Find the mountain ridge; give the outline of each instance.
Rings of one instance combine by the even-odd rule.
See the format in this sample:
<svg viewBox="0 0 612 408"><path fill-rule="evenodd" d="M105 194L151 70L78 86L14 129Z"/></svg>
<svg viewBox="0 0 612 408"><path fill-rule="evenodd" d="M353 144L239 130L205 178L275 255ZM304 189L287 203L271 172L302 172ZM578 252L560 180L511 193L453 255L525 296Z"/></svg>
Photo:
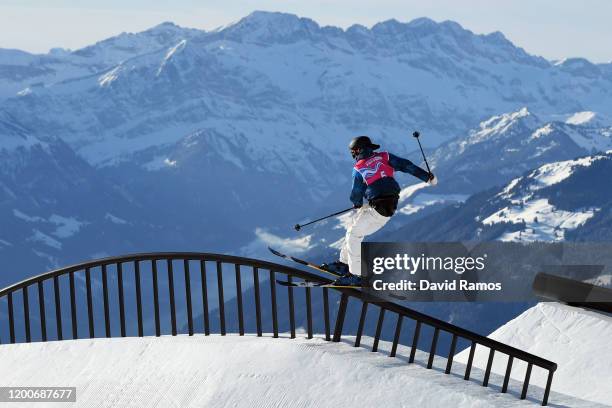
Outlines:
<svg viewBox="0 0 612 408"><path fill-rule="evenodd" d="M516 242L531 242L535 241L558 242L565 240L574 241L609 241L612 237L612 198L609 192L602 188L609 176L612 162L612 150L605 152L570 160L548 163L527 172L501 187L493 187L472 196L463 203L451 206L406 225L390 234L389 240L403 240L436 241L485 241L498 240Z"/></svg>
<svg viewBox="0 0 612 408"><path fill-rule="evenodd" d="M605 75L587 77L564 71L566 62L555 65L526 54L498 34L476 35L454 23L419 19L409 23L388 20L370 28L354 25L345 30L321 26L311 20L285 14L256 13L235 24L210 32L186 29L167 23L138 34L123 34L84 48L80 56L58 50L46 56L34 56L20 65L0 65L0 97L12 95L0 102L0 115L28 125L31 140L50 140L57 137L118 191L134 192L137 202L168 223L169 236L178 236L181 225L191 230L183 233L194 246L206 244L237 250L260 236L257 231L278 229L296 219L345 205L352 160L347 150L348 141L357 134L367 134L388 150L404 156L415 148L410 133L419 128L426 150L462 135L499 112L516 112L525 106L538 122L581 112L593 112L604 118L610 115L610 82ZM463 171L469 160L459 156L445 171L440 161L434 170L441 175L439 189L416 194L415 201L402 201L403 215L417 215L421 209L463 200L466 195L508 180L532 166L586 154L585 148L576 147L570 125L556 124L551 134L544 131L513 157L509 151L510 166L496 166L487 183L480 183L493 148L474 150L470 159L480 164L480 173ZM530 160L550 140L562 145ZM25 215L47 219L49 215L37 214L16 206ZM221 238L210 244L203 231ZM268 28L276 28L283 43L274 43L275 33ZM447 176L458 172L468 183ZM248 42L261 34L267 41ZM277 18L287 23L269 27ZM410 154L410 158L420 165L420 156ZM242 30L251 33L243 38L236 33Z"/></svg>

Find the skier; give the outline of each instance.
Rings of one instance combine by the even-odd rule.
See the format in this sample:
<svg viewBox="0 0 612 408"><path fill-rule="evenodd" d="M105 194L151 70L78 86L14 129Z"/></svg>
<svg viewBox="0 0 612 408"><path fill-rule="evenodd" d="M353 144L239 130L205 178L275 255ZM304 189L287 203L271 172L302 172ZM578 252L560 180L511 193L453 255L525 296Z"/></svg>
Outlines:
<svg viewBox="0 0 612 408"><path fill-rule="evenodd" d="M346 232L344 243L340 253L340 260L321 266L342 276L333 283L339 286L361 286L361 243L365 236L372 234L382 228L390 219L396 211L399 198L400 187L394 177L394 170L408 173L432 185L437 185L437 178L431 173L426 171L415 165L411 161L393 155L387 152L375 152L380 146L371 142L369 136L358 136L350 141L349 148L352 156L356 161L352 172L353 181L350 199L357 210ZM368 200L368 204L363 204L364 197Z"/></svg>

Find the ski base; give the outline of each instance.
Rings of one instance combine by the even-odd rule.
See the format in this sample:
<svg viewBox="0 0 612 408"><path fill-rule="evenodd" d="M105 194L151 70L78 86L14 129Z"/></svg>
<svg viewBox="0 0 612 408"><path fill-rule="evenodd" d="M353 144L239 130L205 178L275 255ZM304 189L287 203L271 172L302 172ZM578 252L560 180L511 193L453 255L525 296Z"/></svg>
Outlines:
<svg viewBox="0 0 612 408"><path fill-rule="evenodd" d="M297 263L301 265L309 267L321 272L337 277L341 275L334 272L328 270L320 266L304 260L288 255L282 253L268 246L269 251L273 254L280 257Z"/></svg>
<svg viewBox="0 0 612 408"><path fill-rule="evenodd" d="M277 283L283 286L303 288L345 288L362 289L362 286L346 285L324 284L313 282L290 282L279 280L277 280Z"/></svg>
<svg viewBox="0 0 612 408"><path fill-rule="evenodd" d="M362 289L365 287L361 286L342 286L331 284L323 284L312 282L290 282L277 280L277 283L282 286L302 288L311 288L315 287L324 288L339 288ZM289 260L325 273L339 278L340 275L307 261L284 254L268 246L269 251L273 254L282 258ZM389 294L390 297L400 300L406 300L405 297L393 294Z"/></svg>

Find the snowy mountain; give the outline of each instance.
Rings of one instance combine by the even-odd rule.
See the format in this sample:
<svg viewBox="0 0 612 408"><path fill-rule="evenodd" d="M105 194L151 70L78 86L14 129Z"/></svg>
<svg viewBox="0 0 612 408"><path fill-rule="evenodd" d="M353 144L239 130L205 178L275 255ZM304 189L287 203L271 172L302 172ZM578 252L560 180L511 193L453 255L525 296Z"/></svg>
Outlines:
<svg viewBox="0 0 612 408"><path fill-rule="evenodd" d="M473 193L497 186L504 186L527 171L549 163L564 161L590 153L612 149L612 129L603 118L593 112L580 112L569 115L562 120L544 121L526 108L517 111L494 116L482 122L463 136L444 143L429 153L433 170L441 182L434 189L409 176L398 173L397 178L402 185L408 184L401 192L397 214L385 228L368 239L374 241L388 241L390 233L435 212L449 205L463 202ZM244 253L254 256L265 254L265 244L297 253L308 251L324 259L341 247L344 232L353 214L347 213L325 222L309 227L298 234L285 228L260 232L254 242L244 249ZM408 155L414 162L423 166L419 151ZM350 185L346 185L344 199L348 201ZM491 220L487 220L487 227L495 223Z"/></svg>
<svg viewBox="0 0 612 408"><path fill-rule="evenodd" d="M34 274L87 259L123 253L150 250L166 250L170 248L195 248L197 244L212 246L215 239L190 230L188 225L172 224L173 219L161 218L132 193L111 182L75 153L67 144L57 137L40 138L32 135L27 127L6 114L0 114L0 226L0 257L2 261L1 288Z"/></svg>
<svg viewBox="0 0 612 408"><path fill-rule="evenodd" d="M612 169L612 151L565 161L549 163L516 178L502 188L494 188L470 197L464 204L452 206L408 225L391 234L391 239L443 240L448 241L460 240L547 241L579 240L584 241L609 241L612 237L612 195L607 187Z"/></svg>
<svg viewBox="0 0 612 408"><path fill-rule="evenodd" d="M345 145L356 134L369 134L387 149L401 155L415 148L409 133L418 127L427 146L446 141L434 157L442 181L437 191L411 186L402 194L401 218L388 228L397 228L446 204L459 202L482 188L512 179L530 166L576 157L608 144L612 73L608 66L572 61L555 63L530 55L499 34L476 35L455 23L418 19L405 24L392 19L369 28L356 25L344 30L288 14L256 12L234 24L210 32L181 28L169 22L137 34L122 34L77 51L55 50L44 56L0 49L0 95L13 95L0 102L0 112L13 123L26 123L31 140L51 140L58 138L89 166L88 171L107 182L109 189L128 194L133 203L119 200L112 216L129 221L136 202L148 219L143 225L163 219L167 229L152 236L166 238L173 248L208 250L234 251L267 234L283 237L279 230L313 214L331 212L346 203L351 162ZM2 216L15 218L13 207L30 217L48 218L53 215L24 210L27 206L17 201ZM53 213L91 223L83 204L69 214ZM454 139L484 120L483 124L471 133L459 156L456 152L463 139ZM340 228L328 236L310 239L334 244L342 235ZM491 151L506 148L507 159L491 162ZM551 122L554 130L541 130L531 142L523 141ZM461 166L471 161L480 165L473 173ZM520 160L525 167L504 164ZM522 106L529 106L529 115L522 115ZM516 112L486 120L502 112ZM595 121L583 112L595 112ZM491 176L481 183L483 172ZM493 129L485 138L478 134ZM419 156L408 155L419 164ZM149 236L145 228L138 236Z"/></svg>
<svg viewBox="0 0 612 408"><path fill-rule="evenodd" d="M554 64L526 53L512 44L499 33L476 35L452 22L437 23L425 18L406 23L390 20L371 27L353 26L346 30L320 26L311 20L281 13L255 12L232 26L213 32L198 32L165 24L139 34L125 34L62 56L73 65L87 66L87 74L72 74L4 102L4 108L16 115L30 112L36 130L57 132L93 164L109 164L148 147L174 143L191 133L211 126L227 136L248 135L249 146L265 160L264 142L279 144L278 151L291 155L292 146L325 146L328 153L345 153L346 138L356 132L370 133L397 147L409 145L405 133L417 126L426 132L430 145L451 138L486 117L526 105L543 114L570 113L587 109L610 115L610 78L606 71L594 65L597 75L584 76L580 70L568 70L566 64ZM290 157L304 164L300 156Z"/></svg>
<svg viewBox="0 0 612 408"><path fill-rule="evenodd" d="M570 115L564 120L545 121L524 107L518 111L494 116L480 123L479 127L470 131L467 136L458 138L443 144L432 152L431 159L437 172L445 182L440 189L453 191L474 192L505 183L528 170L548 163L571 159L588 154L612 149L612 125L594 112L578 112Z"/></svg>
<svg viewBox="0 0 612 408"><path fill-rule="evenodd" d="M95 74L113 67L120 63L133 57L173 46L183 39L189 38L202 33L198 30L182 28L170 23L164 23L138 34L124 33L79 50L73 51L58 48L52 49L48 54L33 54L18 50L0 49L0 103L5 99L16 95L23 96L42 88L73 78Z"/></svg>

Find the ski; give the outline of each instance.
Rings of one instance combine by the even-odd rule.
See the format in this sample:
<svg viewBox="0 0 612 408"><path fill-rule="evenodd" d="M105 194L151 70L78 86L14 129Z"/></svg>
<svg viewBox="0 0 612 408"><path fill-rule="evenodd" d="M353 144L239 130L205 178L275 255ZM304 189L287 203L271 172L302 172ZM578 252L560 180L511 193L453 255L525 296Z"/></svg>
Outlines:
<svg viewBox="0 0 612 408"><path fill-rule="evenodd" d="M313 282L292 282L277 280L276 282L281 286L301 288L335 288L358 289L363 289L363 286L336 285L332 283L328 284L324 284ZM405 297L393 294L389 294L390 297L400 300L407 300Z"/></svg>
<svg viewBox="0 0 612 408"><path fill-rule="evenodd" d="M343 286L331 284L324 284L313 282L292 282L277 280L277 283L283 286L303 288L346 288L361 289L361 286Z"/></svg>
<svg viewBox="0 0 612 408"><path fill-rule="evenodd" d="M277 280L277 283L283 286L309 288L317 287L318 288L343 288L362 289L362 286L342 286L331 284L323 284L312 282L290 282ZM332 272L312 263L295 257L284 254L268 246L269 251L275 255L280 257L314 269L336 277L340 276L339 274ZM394 294L390 294L391 297L402 300L406 298Z"/></svg>
<svg viewBox="0 0 612 408"><path fill-rule="evenodd" d="M284 254L270 247L267 247L271 253L284 259L288 259L301 265L309 267L321 272L337 277L341 275L323 268L318 265L312 263L292 256Z"/></svg>

